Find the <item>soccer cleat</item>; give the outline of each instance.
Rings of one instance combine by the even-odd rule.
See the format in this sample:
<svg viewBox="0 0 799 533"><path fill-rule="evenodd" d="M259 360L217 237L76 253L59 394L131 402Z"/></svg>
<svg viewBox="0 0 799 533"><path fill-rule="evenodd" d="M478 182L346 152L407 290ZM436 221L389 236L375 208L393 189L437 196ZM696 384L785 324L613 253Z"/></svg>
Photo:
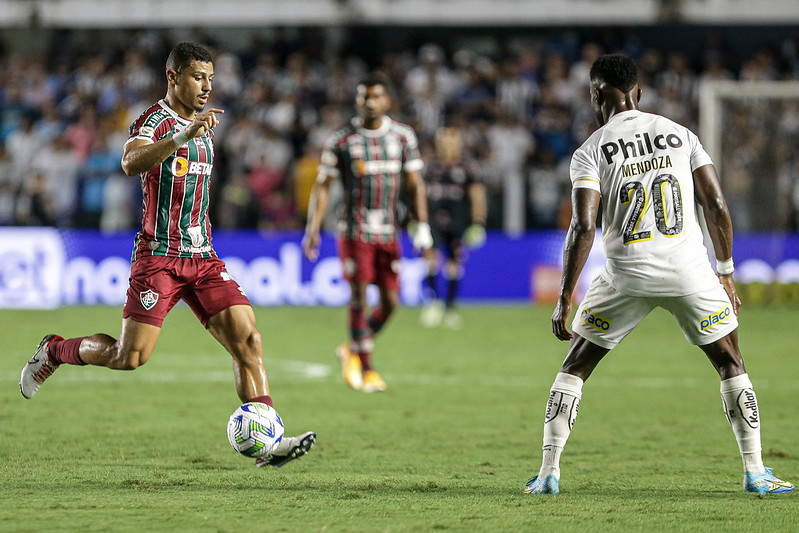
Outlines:
<svg viewBox="0 0 799 533"><path fill-rule="evenodd" d="M36 394L43 383L60 365L52 360L48 351L52 342L63 340L60 336L51 334L45 336L40 342L34 355L30 359L22 370L19 384L21 393L26 399L30 399Z"/></svg>
<svg viewBox="0 0 799 533"><path fill-rule="evenodd" d="M549 475L540 480L537 474L528 481L524 489L524 493L541 494L559 494L559 479L553 475Z"/></svg>
<svg viewBox="0 0 799 533"><path fill-rule="evenodd" d="M257 458L255 462L256 466L261 467L269 466L279 468L291 461L299 458L308 453L315 443L316 435L314 432L307 432L296 437L284 437L281 441L269 456L264 458Z"/></svg>
<svg viewBox="0 0 799 533"><path fill-rule="evenodd" d="M775 494L786 493L794 491L794 484L780 479L773 475L773 469L769 467L765 467L765 473L757 473L747 472L744 474L743 487L746 492L764 494Z"/></svg>
<svg viewBox="0 0 799 533"><path fill-rule="evenodd" d="M349 343L344 342L336 348L336 355L342 366L342 376L347 384L355 390L360 390L363 388L364 378L360 357L356 354L352 353L349 347Z"/></svg>
<svg viewBox="0 0 799 533"><path fill-rule="evenodd" d="M439 326L444 316L445 308L444 303L440 300L435 299L431 301L422 308L419 319L422 326L426 328L433 328Z"/></svg>
<svg viewBox="0 0 799 533"><path fill-rule="evenodd" d="M452 310L446 312L443 318L443 324L445 328L453 330L458 330L462 329L463 325L463 318L459 314Z"/></svg>
<svg viewBox="0 0 799 533"><path fill-rule="evenodd" d="M374 392L382 392L386 390L386 384L379 374L373 370L369 370L363 373L363 392L371 393Z"/></svg>

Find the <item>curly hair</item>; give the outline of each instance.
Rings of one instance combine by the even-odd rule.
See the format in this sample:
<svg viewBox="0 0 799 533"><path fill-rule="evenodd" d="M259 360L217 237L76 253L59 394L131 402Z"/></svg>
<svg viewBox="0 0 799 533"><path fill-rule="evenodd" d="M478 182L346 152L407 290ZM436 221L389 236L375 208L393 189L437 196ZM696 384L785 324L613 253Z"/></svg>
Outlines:
<svg viewBox="0 0 799 533"><path fill-rule="evenodd" d="M609 54L598 57L593 64L590 70L590 80L601 80L615 88L625 93L632 89L638 83L638 68L635 62L627 56L622 54Z"/></svg>
<svg viewBox="0 0 799 533"><path fill-rule="evenodd" d="M379 71L374 71L368 73L361 78L358 85L362 85L368 88L379 85L383 86L386 93L390 96L393 94L393 88L389 79L386 75Z"/></svg>
<svg viewBox="0 0 799 533"><path fill-rule="evenodd" d="M212 62L213 58L211 54L206 48L190 42L183 42L174 46L169 55L166 62L166 68L177 72L178 74L194 60L202 62Z"/></svg>

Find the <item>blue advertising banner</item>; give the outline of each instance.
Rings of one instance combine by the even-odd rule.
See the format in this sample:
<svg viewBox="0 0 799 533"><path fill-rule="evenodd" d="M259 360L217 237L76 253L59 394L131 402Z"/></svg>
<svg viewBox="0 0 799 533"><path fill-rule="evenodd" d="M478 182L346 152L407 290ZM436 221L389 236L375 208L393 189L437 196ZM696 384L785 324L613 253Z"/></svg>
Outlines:
<svg viewBox="0 0 799 533"><path fill-rule="evenodd" d="M50 228L0 228L0 308L54 308L61 305L92 304L122 305L127 287L134 233L107 235L91 230L62 230ZM311 263L302 256L299 232L269 233L216 231L214 238L215 248L254 305L343 305L349 300L349 288L342 278L334 237L325 234L317 263ZM551 302L557 294L565 233L558 231L529 232L518 238L510 238L500 232L491 233L482 248L468 252L461 288L461 299L472 302ZM799 284L799 235L739 235L735 242L736 279L739 283L780 284ZM424 282L427 272L426 262L414 253L406 239L402 244L405 257L401 264L401 300L406 305L417 305L424 301ZM598 238L581 279L580 295L604 262ZM377 293L371 293L370 298L374 301Z"/></svg>

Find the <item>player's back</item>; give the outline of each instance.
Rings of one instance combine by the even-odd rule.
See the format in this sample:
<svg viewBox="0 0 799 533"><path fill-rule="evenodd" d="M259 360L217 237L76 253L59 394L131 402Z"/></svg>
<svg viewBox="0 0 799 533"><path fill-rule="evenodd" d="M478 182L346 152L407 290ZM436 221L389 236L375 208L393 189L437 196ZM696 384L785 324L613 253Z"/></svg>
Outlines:
<svg viewBox="0 0 799 533"><path fill-rule="evenodd" d="M622 293L637 295L682 295L696 292L711 282L717 282L710 265L697 217L694 195L693 170L712 162L696 136L686 128L664 117L638 111L627 111L615 115L576 151L572 160L571 177L575 187L589 187L600 191L603 211L602 224L604 250L608 261L602 275Z"/></svg>

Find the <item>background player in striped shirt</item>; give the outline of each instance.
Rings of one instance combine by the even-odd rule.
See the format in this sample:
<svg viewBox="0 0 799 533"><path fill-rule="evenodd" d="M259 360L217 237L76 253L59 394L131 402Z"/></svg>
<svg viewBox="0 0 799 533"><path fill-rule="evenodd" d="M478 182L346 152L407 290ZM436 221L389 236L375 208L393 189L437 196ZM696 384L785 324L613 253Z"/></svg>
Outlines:
<svg viewBox="0 0 799 533"><path fill-rule="evenodd" d="M744 468L743 489L755 493L785 493L795 490L793 485L774 476L762 462L759 407L738 346L737 317L740 305L732 275L732 224L716 170L695 134L665 117L639 111L640 90L636 62L622 54L600 56L590 68L590 94L592 107L600 127L573 154L571 168L573 213L564 248L564 265L558 302L552 316L552 331L559 340L571 340L570 348L551 389L545 417L542 467L527 483L525 493L558 494L560 474L559 460L578 413L582 387L602 358L631 332L657 306L673 314L688 341L702 349L720 376L723 407L739 446ZM600 202L602 207L603 248L608 262L592 282L575 315L570 332L567 327L575 285L593 245ZM717 272L712 270L696 213L696 203L702 206L717 262ZM624 423L624 414L618 412L611 423Z"/></svg>
<svg viewBox="0 0 799 533"><path fill-rule="evenodd" d="M133 123L123 152L122 167L128 176L140 175L143 192L143 227L136 237L132 257L130 283L123 311L122 331L118 340L104 334L66 339L53 334L45 336L21 374L20 389L25 398L32 398L46 379L62 364L103 366L119 370L133 370L147 362L157 342L165 316L180 300L184 300L206 328L231 354L237 392L241 402L256 401L272 405L262 354L262 338L255 325L255 315L248 299L213 250L208 208L211 170L214 162L213 129L219 122L220 108L204 109L212 89L214 71L211 53L193 43L180 43L173 48L166 62L167 96L149 108ZM285 437L270 458L256 459L256 466L279 466L306 453L314 445L315 433L308 432L296 437Z"/></svg>
<svg viewBox="0 0 799 533"><path fill-rule="evenodd" d="M383 327L398 304L400 248L397 207L400 193L407 192L412 200L411 208L418 222L412 232L413 246L420 250L431 248L433 241L427 219L427 200L421 172L423 166L415 133L410 126L395 121L385 114L391 107L390 88L386 79L376 74L369 74L358 84L355 102L359 116L331 136L322 154L318 177L310 197L308 222L303 242L304 253L312 262L318 258L322 219L328 205L331 183L340 179L344 189L343 209L339 220L338 245L344 276L350 284L351 298L348 306L350 342L337 347L336 354L342 364L342 375L352 389L374 392L384 391L387 385L371 364L373 338ZM370 283L376 284L380 292L379 305L366 317L366 291Z"/></svg>

